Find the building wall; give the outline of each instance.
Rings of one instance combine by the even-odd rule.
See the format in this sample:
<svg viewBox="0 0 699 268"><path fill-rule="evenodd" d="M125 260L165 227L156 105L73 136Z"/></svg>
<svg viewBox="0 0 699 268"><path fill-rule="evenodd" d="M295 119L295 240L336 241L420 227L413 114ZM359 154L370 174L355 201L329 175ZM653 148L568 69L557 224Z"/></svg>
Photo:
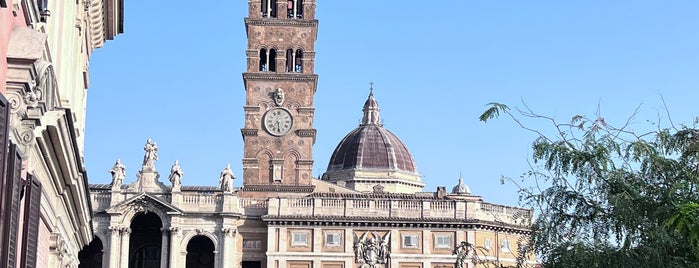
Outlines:
<svg viewBox="0 0 699 268"><path fill-rule="evenodd" d="M86 174L83 168L82 155L85 108L89 55L96 48L122 31L121 26L122 1L46 1L48 7L39 6L42 1L14 0L8 2L8 8L0 8L0 51L2 58L0 71L1 91L11 104L9 120L9 141L17 147L21 163L20 179L35 182L32 197L25 195L20 203L19 238L36 238L37 243L19 247L17 258L37 260L36 267L78 267L78 252L93 239L91 209ZM115 12L116 16L104 17L106 11ZM35 198L37 206L30 206L29 198ZM3 183L13 177L3 173ZM31 254L36 249L36 256L24 255L25 250ZM26 193L31 186L23 186ZM25 213L29 220L24 221Z"/></svg>
<svg viewBox="0 0 699 268"><path fill-rule="evenodd" d="M243 267L244 262L259 262L261 268L282 268L308 266L312 268L327 267L360 267L364 260L357 261L357 242L375 239L388 242L391 258L386 262L389 267L452 267L456 259L451 251L463 241L473 243L481 263L515 264L517 256L517 241L526 241L532 211L484 203L480 199L460 196L433 197L399 194L371 195L352 193L317 193L310 197L298 198L279 197L264 199L241 198L237 193L229 194L215 187L196 186L178 193L165 186L158 190L138 191L139 179L134 183L116 187L112 185L91 185L95 232L100 236L109 237L113 230L123 230L108 238L104 252L108 255L105 267L114 267L129 261L122 256L134 249L123 245L124 229L128 229L133 218L143 212L156 213L162 220L168 243L162 250L168 253L161 258L171 267L180 267L187 258L187 245L194 237L205 236L216 244L216 267ZM510 253L495 249L504 238L510 241ZM492 239L492 249L483 251L484 239ZM474 267L478 263L469 258L466 267ZM329 239L328 234L337 235Z"/></svg>

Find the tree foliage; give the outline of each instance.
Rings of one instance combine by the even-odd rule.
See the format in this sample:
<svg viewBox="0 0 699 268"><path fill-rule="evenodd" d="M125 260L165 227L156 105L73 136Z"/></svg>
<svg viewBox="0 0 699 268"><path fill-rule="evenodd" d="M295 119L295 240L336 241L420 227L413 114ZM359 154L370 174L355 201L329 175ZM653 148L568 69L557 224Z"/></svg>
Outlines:
<svg viewBox="0 0 699 268"><path fill-rule="evenodd" d="M533 153L530 168L522 177L533 187L520 188L520 199L524 205L536 208L538 215L532 226L531 249L541 260L544 267L699 267L699 194L696 187L699 176L699 131L695 126L674 126L670 120L670 127L662 128L654 124L649 132L638 133L629 128L637 111L621 126L612 126L600 115L591 118L578 114L565 122L558 122L554 118L537 114L527 107L513 110L503 104L491 103L479 119L484 122L505 115L520 127L537 135L532 145ZM542 121L550 125L551 129L537 129L530 126L533 121Z"/></svg>

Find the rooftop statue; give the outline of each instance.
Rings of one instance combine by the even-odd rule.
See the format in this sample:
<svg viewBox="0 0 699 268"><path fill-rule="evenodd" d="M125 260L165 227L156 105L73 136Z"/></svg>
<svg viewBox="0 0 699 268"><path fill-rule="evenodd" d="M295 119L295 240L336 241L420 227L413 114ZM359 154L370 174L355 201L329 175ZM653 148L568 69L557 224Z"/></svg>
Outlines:
<svg viewBox="0 0 699 268"><path fill-rule="evenodd" d="M230 168L230 164L228 164L224 170L221 173L219 180L221 190L228 193L232 192L232 182L234 178L233 172Z"/></svg>
<svg viewBox="0 0 699 268"><path fill-rule="evenodd" d="M144 157L143 163L143 167L147 167L152 169L156 169L154 167L154 162L159 159L158 158L158 149L157 144L150 139L148 139L144 147L145 154Z"/></svg>
<svg viewBox="0 0 699 268"><path fill-rule="evenodd" d="M183 172L180 167L177 159L173 165L172 165L170 174L169 179L172 184L172 191L180 191L181 183L181 177L183 176Z"/></svg>
<svg viewBox="0 0 699 268"><path fill-rule="evenodd" d="M119 159L117 159L116 162L109 172L111 173L112 177L112 181L111 186L121 187L124 177L125 179L125 174L126 170L124 165L122 164L121 163Z"/></svg>

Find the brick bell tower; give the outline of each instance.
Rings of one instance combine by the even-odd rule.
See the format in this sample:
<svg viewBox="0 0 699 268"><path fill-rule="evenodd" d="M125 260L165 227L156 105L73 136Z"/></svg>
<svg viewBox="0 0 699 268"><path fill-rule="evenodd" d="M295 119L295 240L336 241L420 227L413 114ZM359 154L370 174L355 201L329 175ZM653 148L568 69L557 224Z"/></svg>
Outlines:
<svg viewBox="0 0 699 268"><path fill-rule="evenodd" d="M242 74L246 93L245 112L245 126L241 130L244 142L243 171L243 196L274 196L278 193L292 193L305 194L313 191L312 178L313 155L312 151L317 131L313 128L314 110L313 98L316 91L318 77L314 72L315 51L314 47L317 36L318 22L315 18L316 0L249 0L249 13L245 20L248 44L246 53L247 59L247 71Z"/></svg>

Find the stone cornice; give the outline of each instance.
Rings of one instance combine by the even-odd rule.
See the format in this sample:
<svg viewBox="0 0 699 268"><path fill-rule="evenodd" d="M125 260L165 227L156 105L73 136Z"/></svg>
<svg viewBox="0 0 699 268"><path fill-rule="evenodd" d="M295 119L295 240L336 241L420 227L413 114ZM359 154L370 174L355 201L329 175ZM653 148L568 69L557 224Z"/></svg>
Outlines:
<svg viewBox="0 0 699 268"><path fill-rule="evenodd" d="M529 234L530 230L525 226L518 226L474 219L456 220L452 218L405 218L393 217L389 218L385 217L354 217L324 216L320 215L310 216L299 216L295 215L283 216L274 215L274 216L267 215L260 217L270 226L320 226L339 227L366 228L405 228L428 229L476 229L497 231L520 234Z"/></svg>
<svg viewBox="0 0 699 268"><path fill-rule="evenodd" d="M260 18L256 19L250 18L245 18L245 22L246 26L248 25L261 26L281 26L304 27L312 27L317 28L318 24L318 20L308 20L292 19Z"/></svg>
<svg viewBox="0 0 699 268"><path fill-rule="evenodd" d="M306 82L312 82L317 83L318 76L314 74L306 74L284 73L275 73L271 72L263 73L251 73L247 72L243 74L243 79L248 80L254 80L277 81L283 81Z"/></svg>
<svg viewBox="0 0 699 268"><path fill-rule="evenodd" d="M94 0L92 1L85 1L86 5L88 29L89 31L89 37L90 51L103 46L105 40L112 40L117 35L123 32L123 0Z"/></svg>
<svg viewBox="0 0 699 268"><path fill-rule="evenodd" d="M312 193L316 186L310 185L244 185L241 189L241 191L248 192L287 192L308 193Z"/></svg>

